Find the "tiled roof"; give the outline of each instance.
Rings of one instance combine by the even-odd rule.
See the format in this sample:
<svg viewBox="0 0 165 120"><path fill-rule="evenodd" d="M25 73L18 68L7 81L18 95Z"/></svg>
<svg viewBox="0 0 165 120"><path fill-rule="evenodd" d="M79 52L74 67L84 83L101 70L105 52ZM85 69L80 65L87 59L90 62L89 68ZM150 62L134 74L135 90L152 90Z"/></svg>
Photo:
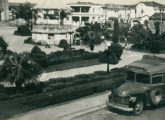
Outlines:
<svg viewBox="0 0 165 120"><path fill-rule="evenodd" d="M9 2L9 7L17 7L21 5L22 4L26 4L24 3L19 3L13 2ZM36 4L32 3L30 3L33 8Z"/></svg>
<svg viewBox="0 0 165 120"><path fill-rule="evenodd" d="M123 9L128 8L126 9L130 8L133 8L137 5L125 5L111 4L106 4L102 7L104 8L113 9Z"/></svg>
<svg viewBox="0 0 165 120"><path fill-rule="evenodd" d="M145 2L139 2L145 4L147 6L159 7L162 8L160 7L165 7L165 5L152 1L152 2L147 1ZM139 3L138 2L138 4L139 4Z"/></svg>
<svg viewBox="0 0 165 120"><path fill-rule="evenodd" d="M97 4L90 2L76 2L74 3L70 3L67 5L99 5L101 4Z"/></svg>

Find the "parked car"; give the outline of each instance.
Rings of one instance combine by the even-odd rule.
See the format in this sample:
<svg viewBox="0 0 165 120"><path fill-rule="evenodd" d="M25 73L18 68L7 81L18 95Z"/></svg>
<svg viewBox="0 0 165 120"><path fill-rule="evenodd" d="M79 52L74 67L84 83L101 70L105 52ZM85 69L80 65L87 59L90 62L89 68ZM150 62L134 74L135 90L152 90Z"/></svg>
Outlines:
<svg viewBox="0 0 165 120"><path fill-rule="evenodd" d="M152 56L146 55L144 56L143 56L142 60L136 61L124 67L124 69L126 72L125 81L126 79L125 83L120 86L121 87L116 88L110 92L107 102L108 108L112 108L119 109L125 111L133 112L136 116L142 113L145 106L156 106L160 104L161 102L165 100L165 56Z"/></svg>

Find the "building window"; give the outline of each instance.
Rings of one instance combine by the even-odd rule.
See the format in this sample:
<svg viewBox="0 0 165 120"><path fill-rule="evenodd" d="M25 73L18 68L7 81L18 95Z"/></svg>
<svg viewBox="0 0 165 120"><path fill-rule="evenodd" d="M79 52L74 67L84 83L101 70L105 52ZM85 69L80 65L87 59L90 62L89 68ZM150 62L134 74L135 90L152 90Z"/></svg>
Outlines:
<svg viewBox="0 0 165 120"><path fill-rule="evenodd" d="M163 82L163 78L162 75L156 75L152 77L152 82L153 84L162 83Z"/></svg>
<svg viewBox="0 0 165 120"><path fill-rule="evenodd" d="M69 21L69 17L66 17L66 20Z"/></svg>
<svg viewBox="0 0 165 120"><path fill-rule="evenodd" d="M81 12L87 12L85 13L89 12L89 8L91 7L82 7L81 10Z"/></svg>
<svg viewBox="0 0 165 120"><path fill-rule="evenodd" d="M79 17L72 17L72 20L75 22L79 21Z"/></svg>
<svg viewBox="0 0 165 120"><path fill-rule="evenodd" d="M73 11L76 12L80 12L80 7L74 7L72 6Z"/></svg>
<svg viewBox="0 0 165 120"><path fill-rule="evenodd" d="M98 21L100 21L100 17L98 17Z"/></svg>
<svg viewBox="0 0 165 120"><path fill-rule="evenodd" d="M95 21L95 17L92 17L92 20Z"/></svg>
<svg viewBox="0 0 165 120"><path fill-rule="evenodd" d="M86 22L89 21L89 17L82 17L82 21Z"/></svg>
<svg viewBox="0 0 165 120"><path fill-rule="evenodd" d="M143 8L142 10L141 8L141 14L145 13L144 12Z"/></svg>

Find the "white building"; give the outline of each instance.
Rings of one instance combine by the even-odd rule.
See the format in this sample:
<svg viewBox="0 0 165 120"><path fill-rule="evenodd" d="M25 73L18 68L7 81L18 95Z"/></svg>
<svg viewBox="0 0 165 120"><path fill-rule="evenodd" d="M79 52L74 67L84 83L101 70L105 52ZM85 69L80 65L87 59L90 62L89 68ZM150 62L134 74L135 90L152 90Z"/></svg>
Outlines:
<svg viewBox="0 0 165 120"><path fill-rule="evenodd" d="M72 24L76 26L83 26L86 22L89 23L96 23L94 22L102 23L104 22L105 16L103 13L103 9L102 8L103 6L99 4L95 4L90 2L78 2L74 3L71 3L67 5L69 6L73 9L72 14Z"/></svg>
<svg viewBox="0 0 165 120"><path fill-rule="evenodd" d="M105 4L103 8L104 9L104 13L106 18L106 21L112 20L114 18L118 18L120 21L121 19L124 20L126 22L128 22L130 19L135 17L135 12L134 5L124 5L110 4Z"/></svg>
<svg viewBox="0 0 165 120"><path fill-rule="evenodd" d="M134 21L138 21L137 20L142 24L144 24L145 21L149 21L149 18L156 13L165 13L165 5L160 4L156 2L141 2L135 5L135 17L131 18L131 26L135 25L134 24Z"/></svg>
<svg viewBox="0 0 165 120"><path fill-rule="evenodd" d="M9 20L9 5L8 0L0 0L0 21L5 21Z"/></svg>
<svg viewBox="0 0 165 120"><path fill-rule="evenodd" d="M136 11L136 17L153 16L152 15L156 13L161 13L159 12L164 13L165 11L165 5L160 4L155 2L141 2L137 4L135 9Z"/></svg>

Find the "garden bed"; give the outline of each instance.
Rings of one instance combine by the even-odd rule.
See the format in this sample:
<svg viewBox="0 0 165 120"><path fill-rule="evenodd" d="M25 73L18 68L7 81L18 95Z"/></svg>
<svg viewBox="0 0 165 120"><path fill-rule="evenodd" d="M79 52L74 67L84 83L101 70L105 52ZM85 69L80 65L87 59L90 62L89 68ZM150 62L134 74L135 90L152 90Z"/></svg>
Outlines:
<svg viewBox="0 0 165 120"><path fill-rule="evenodd" d="M120 85L124 82L124 76L125 76L124 72L118 71L110 72L108 75L105 71L96 72L92 74L88 74L78 75L74 77L66 78L62 78L50 79L49 81L45 82L45 87L42 93L37 94L25 97L20 101L24 104L27 104L32 106L43 107L50 105L55 104L82 97L93 94L94 93L102 92L106 90L114 88Z"/></svg>

